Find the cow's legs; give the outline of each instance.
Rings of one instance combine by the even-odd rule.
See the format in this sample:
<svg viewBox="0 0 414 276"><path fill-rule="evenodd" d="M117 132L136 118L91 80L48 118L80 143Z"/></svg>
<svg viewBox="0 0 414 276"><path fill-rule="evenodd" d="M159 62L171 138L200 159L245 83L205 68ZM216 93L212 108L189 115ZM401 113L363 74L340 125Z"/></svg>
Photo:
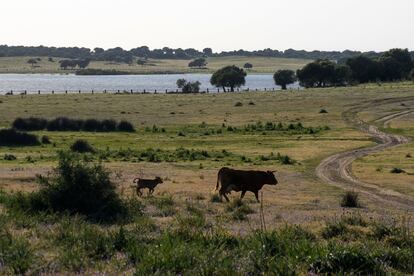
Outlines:
<svg viewBox="0 0 414 276"><path fill-rule="evenodd" d="M241 199L243 199L245 195L246 191L244 189L241 194L240 200Z"/></svg>
<svg viewBox="0 0 414 276"><path fill-rule="evenodd" d="M142 195L141 189L137 188L136 192L138 197L141 197Z"/></svg>
<svg viewBox="0 0 414 276"><path fill-rule="evenodd" d="M153 194L154 191L155 190L150 188L148 194L151 195Z"/></svg>
<svg viewBox="0 0 414 276"><path fill-rule="evenodd" d="M224 198L225 198L227 202L231 202L230 201L227 195L225 194L227 193L221 193L220 195L224 196Z"/></svg>
<svg viewBox="0 0 414 276"><path fill-rule="evenodd" d="M259 202L260 202L259 198L258 191L255 191L254 193L258 203Z"/></svg>

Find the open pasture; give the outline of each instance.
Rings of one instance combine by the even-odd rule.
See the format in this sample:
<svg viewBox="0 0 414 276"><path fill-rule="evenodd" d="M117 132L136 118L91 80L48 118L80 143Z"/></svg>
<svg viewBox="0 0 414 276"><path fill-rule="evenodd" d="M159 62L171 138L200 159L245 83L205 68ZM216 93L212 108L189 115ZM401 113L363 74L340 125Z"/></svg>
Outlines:
<svg viewBox="0 0 414 276"><path fill-rule="evenodd" d="M110 132L67 132L33 131L40 137L46 134L52 143L31 147L0 147L0 188L7 194L19 192L28 193L40 189L35 175L46 175L57 162L57 150L67 150L76 139L87 140L95 149L95 153L84 154L85 159L99 161L113 172L112 177L117 186L116 192L124 199L137 198L131 182L136 177L153 178L160 175L165 182L158 186L153 196L138 199L142 212L134 222L121 226L98 226L70 218L41 223L30 221L30 225L22 226L25 216L18 219L6 216L6 206L0 209L9 230L15 233L32 228L31 232L23 235L36 242L31 245L48 253L35 262L59 265L46 271L108 272L121 271L128 273L143 271L149 273L151 265L164 267L160 271L171 271L170 265L188 271L189 267L199 270L199 264L181 264L176 260L164 259L165 263L151 263L152 257L148 255L152 250L132 253L124 248L119 250L127 254L106 259L100 255L81 259L61 252L55 248L69 248L64 239L74 235L70 230L76 225L82 229L79 235L91 233L89 227L96 227L100 238L125 228L128 235L138 230L152 237L144 241L150 249L153 242L164 244L163 230L188 228L184 231L199 231L209 233L218 227L229 236L249 238L254 229L263 229L263 220L267 229L282 229L287 225L296 224L317 236L317 246L325 246L332 238L356 250L358 244L372 238L379 220L386 224L403 220L405 227L412 227L410 213L389 202L383 202L365 194L358 195L361 207L352 211L341 208L341 198L346 190L324 182L316 177L315 168L325 158L336 153L376 145L370 136L344 121L343 112L362 103L391 98L402 99L390 104L375 105L357 114L362 119L390 131L414 137L410 115L387 121L386 127L380 118L414 109L414 87L410 84L377 86L371 85L348 88L312 89L301 91L233 93L186 95L137 95L125 94L0 96L0 126L6 128L18 117L38 117L50 119L60 116L83 119L87 118L125 120L134 124L136 133ZM410 143L358 159L353 165L353 173L365 182L414 197L412 159L407 154L414 154L414 144ZM238 193L231 193L231 204L217 202L215 188L218 170L224 166L242 169L276 170L278 186L264 186L262 199L263 205L255 202L253 194L247 193L242 206L237 206ZM315 265L318 253L308 253L309 259L300 261L292 270L305 272ZM174 247L158 253L180 255L176 250L183 245L176 239ZM278 152L294 161L287 165L276 157ZM283 131L272 129L268 123L281 123L286 127ZM240 271L251 271L248 263L239 266L233 263L229 267L239 267ZM413 267L392 266L392 270L411 272ZM401 167L407 173L396 174L389 172L393 167ZM300 123L304 129L287 130L290 123L294 126ZM79 257L89 250L80 245ZM48 236L41 232L44 227L52 229ZM145 258L135 262L131 254ZM5 155L13 155L17 159L5 160ZM0 202L7 202L5 194L1 194ZM275 271L270 268L260 267L265 271ZM358 251L361 256L372 256ZM134 261L140 270L134 270Z"/></svg>

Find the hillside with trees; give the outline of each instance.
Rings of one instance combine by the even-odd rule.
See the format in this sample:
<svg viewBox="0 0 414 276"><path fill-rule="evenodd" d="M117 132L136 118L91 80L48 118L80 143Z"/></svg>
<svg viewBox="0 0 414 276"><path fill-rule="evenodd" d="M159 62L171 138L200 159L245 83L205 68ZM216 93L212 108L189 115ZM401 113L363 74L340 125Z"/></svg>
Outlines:
<svg viewBox="0 0 414 276"><path fill-rule="evenodd" d="M242 50L215 52L210 48L204 48L202 51L191 48L186 49L165 47L161 49L151 49L146 46L142 46L127 50L118 47L109 49L97 48L92 49L81 47L56 47L34 46L16 46L0 45L0 57L38 56L67 58L74 59L84 59L99 60L116 62L133 63L133 57L159 59L193 59L205 57L249 56L254 57L267 57L288 58L311 59L311 60L324 59L342 61L352 57L357 57L361 55L371 58L377 58L385 53L352 51L348 50L342 51L311 51L288 49L283 51L267 48L268 49L250 51ZM409 53L414 58L413 51Z"/></svg>

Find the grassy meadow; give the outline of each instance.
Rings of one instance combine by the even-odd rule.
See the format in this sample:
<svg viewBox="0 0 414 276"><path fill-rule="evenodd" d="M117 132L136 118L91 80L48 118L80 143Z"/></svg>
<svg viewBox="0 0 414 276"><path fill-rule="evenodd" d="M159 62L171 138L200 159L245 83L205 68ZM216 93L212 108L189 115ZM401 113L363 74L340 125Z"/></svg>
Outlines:
<svg viewBox="0 0 414 276"><path fill-rule="evenodd" d="M188 63L192 60L162 59L149 59L146 65L142 66L137 64L136 61L130 65L123 63L118 63L103 61L92 61L88 67L94 69L103 69L108 70L113 69L118 71L129 72L135 74L149 74L172 73L211 73L227 65L236 65L242 68L245 63L251 63L254 67L248 70L249 73L273 73L280 69L289 69L294 70L299 69L311 61L310 60L300 59L277 58L259 57L242 57L217 57L207 58L208 65L206 69L189 68ZM29 57L0 57L0 73L60 73L58 74L74 73L76 70L62 70L59 66L59 61L62 58L53 58L53 62L50 62L47 57L40 57L40 60L34 67L27 63Z"/></svg>
<svg viewBox="0 0 414 276"><path fill-rule="evenodd" d="M29 147L0 147L0 272L12 273L108 273L174 275L256 274L265 273L287 274L332 273L410 274L414 272L414 240L410 213L361 194L361 208L353 209L342 208L340 204L344 190L323 182L316 177L314 171L319 162L332 154L376 144L370 137L344 122L342 112L356 105L380 99L414 97L414 85L409 83L279 92L256 92L186 95L154 95L108 94L0 96L0 128L8 128L16 117L39 117L50 119L58 117L126 120L134 124L137 132L67 132L33 131L40 137L47 135L52 143ZM83 160L100 162L112 172L111 177L121 198L133 202L135 212L131 221L107 225L88 221L85 217L58 213L27 213L19 209L15 199L40 189L36 175L46 175L57 163L59 150L66 150L77 139L87 140L95 149L95 153L82 154ZM413 178L414 143L410 143L362 158L353 164L353 172L359 179L414 197ZM224 166L244 169L275 170L279 185L263 187L262 204L255 202L253 194L247 193L243 203L238 202L239 193L230 194L231 204L218 202L214 190L218 170ZM413 114L389 122L385 127L378 118L414 107L414 99L403 103L373 106L358 113L361 118L391 132L399 133L414 138ZM153 196L137 198L131 186L135 177L152 178L160 175L165 181L156 190ZM302 66L301 61L265 59L256 58L258 72L274 71L277 66ZM255 61L229 58L225 60L208 60L212 69L227 63ZM186 63L164 61L160 67L187 70ZM283 131L265 127L267 122L284 126ZM396 167L404 169L405 173L397 174L389 172ZM276 157L279 153L293 161L287 163ZM25 71L23 61L14 68ZM131 70L147 70L135 64ZM16 159L6 161L5 155L13 155ZM4 63L6 58L0 58L0 72ZM92 62L91 67L102 66Z"/></svg>

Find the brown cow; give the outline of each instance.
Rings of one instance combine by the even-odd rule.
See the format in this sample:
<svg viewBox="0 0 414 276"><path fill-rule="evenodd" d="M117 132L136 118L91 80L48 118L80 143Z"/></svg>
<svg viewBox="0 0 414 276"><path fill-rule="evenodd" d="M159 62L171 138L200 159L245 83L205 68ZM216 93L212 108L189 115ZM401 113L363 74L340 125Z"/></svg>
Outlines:
<svg viewBox="0 0 414 276"><path fill-rule="evenodd" d="M278 182L274 175L274 172L270 171L248 171L236 170L224 167L218 172L218 175L216 189L217 191L221 183L220 191L219 189L220 198L224 196L228 203L230 199L226 196L232 191L241 192L241 200L247 191L253 192L258 202L260 202L259 200L258 193L262 188L265 184L272 185L278 184Z"/></svg>
<svg viewBox="0 0 414 276"><path fill-rule="evenodd" d="M151 195L154 191L155 187L159 184L163 183L163 180L159 177L154 178L156 179L145 179L137 178L133 180L133 183L137 183L136 190L136 192L138 196L142 196L142 189L146 188L149 190L148 194Z"/></svg>

